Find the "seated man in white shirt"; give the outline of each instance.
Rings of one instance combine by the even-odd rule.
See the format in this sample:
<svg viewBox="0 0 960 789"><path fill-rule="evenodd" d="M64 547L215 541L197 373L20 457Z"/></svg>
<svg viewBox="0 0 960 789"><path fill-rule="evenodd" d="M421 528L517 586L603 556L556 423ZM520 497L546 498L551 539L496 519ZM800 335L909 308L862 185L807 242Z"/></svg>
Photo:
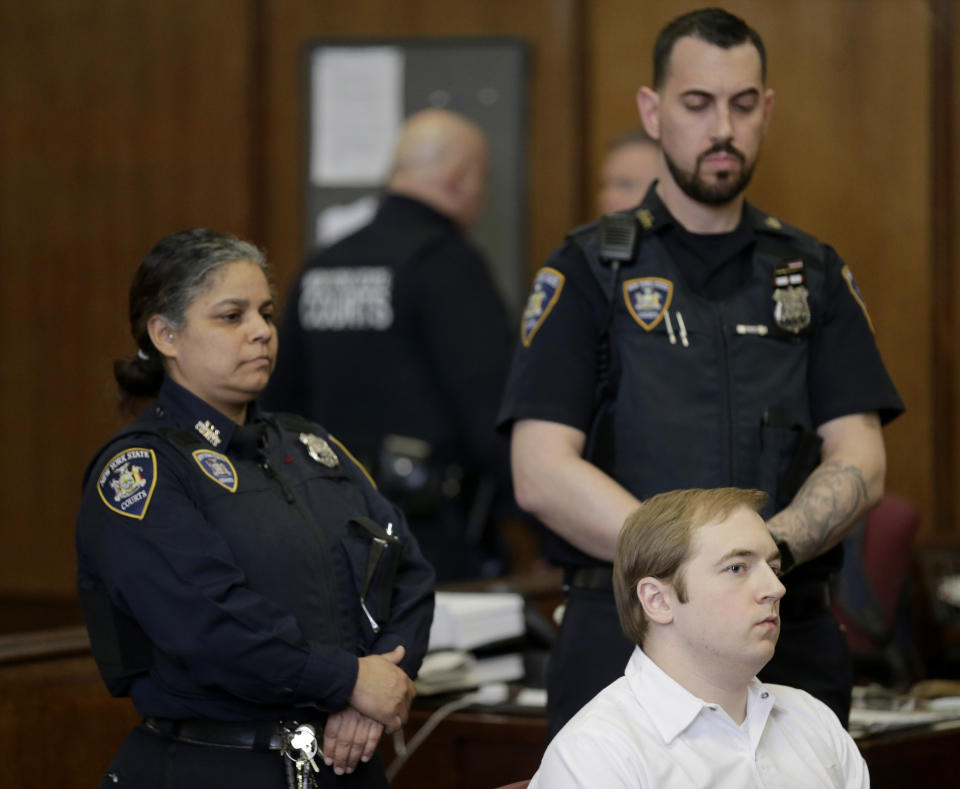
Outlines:
<svg viewBox="0 0 960 789"><path fill-rule="evenodd" d="M637 644L623 676L595 696L552 740L529 789L685 787L845 787L869 787L868 770L854 742L828 707L802 690L759 682L755 675L772 658L780 627L778 607L785 590L778 577L781 556L758 511L766 499L760 491L725 489L672 491L652 497L627 518L618 540L614 565L614 588L620 622L626 635Z"/></svg>

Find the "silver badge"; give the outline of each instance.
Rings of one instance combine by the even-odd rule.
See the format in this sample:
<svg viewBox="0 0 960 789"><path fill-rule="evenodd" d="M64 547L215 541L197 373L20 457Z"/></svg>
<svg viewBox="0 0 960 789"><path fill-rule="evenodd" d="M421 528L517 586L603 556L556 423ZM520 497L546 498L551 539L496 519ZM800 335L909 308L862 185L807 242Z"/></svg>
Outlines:
<svg viewBox="0 0 960 789"><path fill-rule="evenodd" d="M336 468L339 464L339 460L337 456L325 440L313 434L303 433L299 433L299 440L306 446L309 456L315 461L329 468Z"/></svg>
<svg viewBox="0 0 960 789"><path fill-rule="evenodd" d="M809 292L805 285L805 274L803 262L798 260L789 263L775 272L773 299L775 301L774 318L776 325L781 329L793 334L798 334L808 328L811 322L811 313L808 298Z"/></svg>
<svg viewBox="0 0 960 789"><path fill-rule="evenodd" d="M794 334L798 334L810 326L811 314L808 301L808 291L804 285L794 287L778 288L774 293L773 298L775 302L774 317L776 324L782 329Z"/></svg>

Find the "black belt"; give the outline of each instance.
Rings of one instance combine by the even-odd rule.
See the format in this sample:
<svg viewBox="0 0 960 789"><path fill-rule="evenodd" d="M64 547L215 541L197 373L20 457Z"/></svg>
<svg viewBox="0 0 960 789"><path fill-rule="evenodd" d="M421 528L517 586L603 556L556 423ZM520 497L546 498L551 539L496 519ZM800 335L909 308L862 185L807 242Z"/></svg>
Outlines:
<svg viewBox="0 0 960 789"><path fill-rule="evenodd" d="M830 587L828 581L817 581L815 582L808 582L796 587L788 587L786 593L780 602L779 611L781 617L790 620L801 620L825 613L830 610L831 602Z"/></svg>
<svg viewBox="0 0 960 789"><path fill-rule="evenodd" d="M593 590L601 590L612 591L612 585L613 572L611 567L595 566L591 567L578 567L566 568L564 572L564 589L575 588Z"/></svg>
<svg viewBox="0 0 960 789"><path fill-rule="evenodd" d="M780 602L780 614L790 620L800 620L828 612L831 604L830 588L828 581L810 581L789 589ZM595 567L577 567L567 568L564 573L564 585L566 589L575 588L579 589L612 591L612 580L613 572L611 567L593 566Z"/></svg>
<svg viewBox="0 0 960 789"><path fill-rule="evenodd" d="M274 721L254 722L236 722L207 719L195 719L181 720L147 717L144 721L144 725L153 732L171 739L194 744L252 750L282 750L287 739L287 731L292 731L302 722L278 722ZM324 724L312 723L321 740Z"/></svg>

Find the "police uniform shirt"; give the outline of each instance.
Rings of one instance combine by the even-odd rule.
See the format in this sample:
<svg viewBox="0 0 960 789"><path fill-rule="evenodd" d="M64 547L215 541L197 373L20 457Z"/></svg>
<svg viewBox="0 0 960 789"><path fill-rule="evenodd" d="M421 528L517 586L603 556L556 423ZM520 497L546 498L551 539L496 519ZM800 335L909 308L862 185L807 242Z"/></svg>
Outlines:
<svg viewBox="0 0 960 789"><path fill-rule="evenodd" d="M529 418L558 422L588 432L594 415L598 340L610 305L579 246L569 238L546 262L554 283L540 301L528 303L520 344L517 348L499 416L500 427L506 428L516 420ZM814 426L849 414L878 412L883 425L901 413L904 407L882 361L863 302L848 270L832 248L821 244L825 271L823 314L814 314L808 372L809 405ZM650 226L642 232L659 235L690 288L710 299L728 295L742 279L757 234L777 235L782 224L745 203L743 220L737 232L746 242L732 247L718 286L714 272L707 271L690 244L722 243L722 237L687 240L682 236L691 236L671 216L652 187L641 205ZM677 470L677 487L684 487L682 468ZM773 325L773 299L769 324Z"/></svg>
<svg viewBox="0 0 960 789"><path fill-rule="evenodd" d="M272 720L316 717L345 707L357 679L357 657L405 646L404 670L413 677L425 652L432 613L433 572L422 556L400 513L378 493L348 452L320 427L302 420L293 427L251 405L243 428L167 378L154 405L104 447L89 468L77 523L78 581L82 599L107 599L109 614L88 622L95 655L122 653L130 644L107 644L114 622L133 620L149 641L150 665L131 678L127 690L140 714L168 718L211 718L223 720ZM360 604L370 546L349 522L364 515L392 532L400 541L401 556L387 609L375 632ZM378 600L366 599L375 610Z"/></svg>
<svg viewBox="0 0 960 789"><path fill-rule="evenodd" d="M384 435L397 434L426 441L438 456L484 472L504 473L508 448L495 429L495 418L512 353L512 335L503 303L483 258L452 220L420 201L387 193L372 223L342 241L311 256L288 300L280 330L279 362L263 401L268 407L302 414L328 425L362 459L376 457Z"/></svg>

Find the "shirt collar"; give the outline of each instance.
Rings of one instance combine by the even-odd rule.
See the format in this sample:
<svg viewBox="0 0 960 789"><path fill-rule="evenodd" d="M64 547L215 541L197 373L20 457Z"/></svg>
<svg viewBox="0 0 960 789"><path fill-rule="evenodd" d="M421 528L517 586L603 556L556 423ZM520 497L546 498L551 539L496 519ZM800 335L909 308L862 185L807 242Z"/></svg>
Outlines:
<svg viewBox="0 0 960 789"><path fill-rule="evenodd" d="M669 744L679 735L690 726L700 713L709 705L689 692L657 666L640 648L636 647L628 663L625 674L632 691L637 699L650 712L650 717L665 743Z"/></svg>
<svg viewBox="0 0 960 789"><path fill-rule="evenodd" d="M161 386L155 406L157 415L164 416L180 428L197 434L214 448L223 451L229 444L234 432L238 426L235 422L183 387L166 375ZM247 411L247 424L260 421L263 415L255 400L249 404Z"/></svg>
<svg viewBox="0 0 960 789"><path fill-rule="evenodd" d="M662 201L656 190L658 181L654 180L648 189L642 201L634 212L645 232L650 233L655 233L667 227L674 227L683 228ZM781 222L776 218L761 211L745 200L740 221L738 227L746 226L756 231L772 232L787 235Z"/></svg>
<svg viewBox="0 0 960 789"><path fill-rule="evenodd" d="M667 674L637 646L628 663L625 674L634 696L649 711L651 720L666 744L670 743L681 734L705 711L713 712L719 710L719 705L707 702L689 692ZM771 690L754 677L748 687L747 710L744 727L752 743L756 747L776 700Z"/></svg>

